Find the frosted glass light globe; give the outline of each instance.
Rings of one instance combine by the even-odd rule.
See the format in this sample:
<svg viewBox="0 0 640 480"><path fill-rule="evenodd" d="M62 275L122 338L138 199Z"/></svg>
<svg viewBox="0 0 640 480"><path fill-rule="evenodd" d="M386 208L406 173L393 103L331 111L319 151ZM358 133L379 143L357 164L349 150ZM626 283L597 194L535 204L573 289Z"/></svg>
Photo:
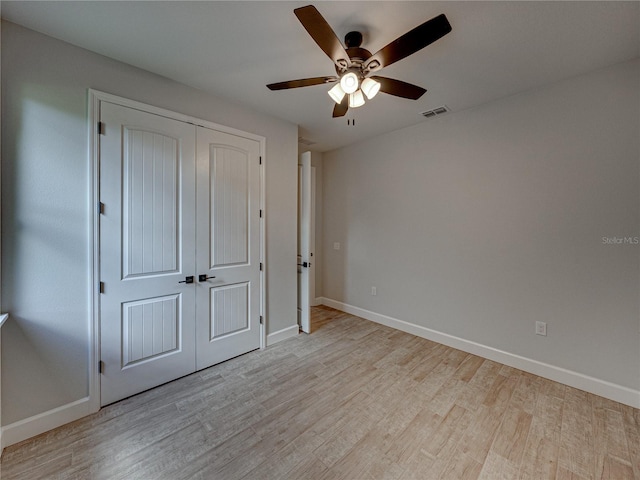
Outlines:
<svg viewBox="0 0 640 480"><path fill-rule="evenodd" d="M340 81L340 85L342 89L345 93L350 94L354 93L358 88L358 76L353 72L349 72L342 76Z"/></svg>

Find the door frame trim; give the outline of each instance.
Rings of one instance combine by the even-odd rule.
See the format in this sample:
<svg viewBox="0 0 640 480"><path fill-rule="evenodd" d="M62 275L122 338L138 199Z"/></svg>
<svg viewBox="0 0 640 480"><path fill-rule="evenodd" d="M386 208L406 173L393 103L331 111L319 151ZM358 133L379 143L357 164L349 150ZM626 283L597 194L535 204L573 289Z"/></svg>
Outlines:
<svg viewBox="0 0 640 480"><path fill-rule="evenodd" d="M89 171L91 182L89 187L90 223L89 239L91 246L89 250L89 289L88 296L89 300L90 316L88 336L89 350L89 409L92 414L100 410L100 380L98 368L100 357L100 294L99 290L100 272L100 231L99 227L100 177L99 139L98 124L100 120L100 104L106 102L138 110L194 125L253 140L258 142L261 161L259 168L260 176L260 209L262 213L260 220L260 262L263 268L260 272L260 298L259 311L263 321L260 327L260 349L266 348L266 335L268 319L266 313L266 274L268 266L266 260L266 183L265 179L266 161L265 137L257 135L205 120L93 89L88 89L88 139Z"/></svg>

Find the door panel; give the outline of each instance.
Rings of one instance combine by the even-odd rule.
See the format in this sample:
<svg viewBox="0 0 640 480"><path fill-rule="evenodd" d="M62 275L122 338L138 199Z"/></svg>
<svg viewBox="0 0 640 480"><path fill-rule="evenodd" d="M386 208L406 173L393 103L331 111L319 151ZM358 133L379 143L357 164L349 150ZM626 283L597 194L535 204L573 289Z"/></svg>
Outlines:
<svg viewBox="0 0 640 480"><path fill-rule="evenodd" d="M179 181L179 142L177 138L157 133L124 127L123 138L123 210L123 226L122 233L124 278L142 275L155 275L167 272L174 273L178 270L179 251L178 238L180 188Z"/></svg>
<svg viewBox="0 0 640 480"><path fill-rule="evenodd" d="M249 263L248 253L249 213L250 199L249 180L249 152L219 145L209 145L211 206L210 239L211 257L210 268L215 268Z"/></svg>
<svg viewBox="0 0 640 480"><path fill-rule="evenodd" d="M300 155L299 174L299 216L298 271L298 312L299 324L302 331L309 334L311 330L310 323L310 265L312 261L310 247L311 219L311 152L305 152Z"/></svg>
<svg viewBox="0 0 640 480"><path fill-rule="evenodd" d="M210 295L211 308L210 317L210 340L214 340L229 334L239 332L249 328L249 313L247 308L249 300L249 282L244 283L210 288Z"/></svg>
<svg viewBox="0 0 640 480"><path fill-rule="evenodd" d="M181 343L181 335L180 328L181 322L180 295L171 295L163 297L123 303L122 322L122 340L123 347L122 354L123 358L122 365L123 369L147 360L176 351Z"/></svg>
<svg viewBox="0 0 640 480"><path fill-rule="evenodd" d="M101 404L105 405L187 374L195 370L195 284L178 283L195 271L195 131L191 125L124 107L101 102L101 120L106 126L106 133L100 137L100 198L105 208L100 218L100 279L105 285L100 300L101 330L101 357L104 367L101 377Z"/></svg>
<svg viewBox="0 0 640 480"><path fill-rule="evenodd" d="M200 369L260 347L260 188L259 145L257 141L226 133L198 127L197 132L198 171L197 200L197 239L199 247L197 253L198 275L205 275L210 278L197 284L197 309L196 366Z"/></svg>

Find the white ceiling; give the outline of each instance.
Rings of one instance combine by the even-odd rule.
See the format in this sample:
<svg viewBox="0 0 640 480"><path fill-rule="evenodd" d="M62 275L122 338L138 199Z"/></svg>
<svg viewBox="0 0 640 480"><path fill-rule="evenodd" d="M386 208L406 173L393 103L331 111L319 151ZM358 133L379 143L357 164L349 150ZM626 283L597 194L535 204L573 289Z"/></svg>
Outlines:
<svg viewBox="0 0 640 480"><path fill-rule="evenodd" d="M340 119L331 118L333 103L326 93L330 87L323 85L283 91L269 91L264 85L279 81L335 74L333 65L299 23L292 10L309 2L262 1L254 2L123 1L25 2L4 0L1 7L2 18L40 32L298 124L303 137L318 142L310 148L321 152L420 122L429 122L419 113L445 104L454 112L640 56L640 2L479 2L314 1L315 5L341 39L349 30L360 30L364 35L363 47L374 52L412 28L441 13L447 14L453 32L417 53L383 70L380 74L426 87L428 92L416 102L382 94ZM356 120L356 126L347 126L347 118Z"/></svg>

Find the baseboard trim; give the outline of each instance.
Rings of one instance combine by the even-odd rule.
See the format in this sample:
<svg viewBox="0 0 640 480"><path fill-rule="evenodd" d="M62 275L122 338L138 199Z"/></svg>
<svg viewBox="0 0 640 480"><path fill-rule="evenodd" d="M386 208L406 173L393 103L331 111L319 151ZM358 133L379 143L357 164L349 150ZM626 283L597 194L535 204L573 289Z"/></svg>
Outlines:
<svg viewBox="0 0 640 480"><path fill-rule="evenodd" d="M297 336L299 333L299 328L298 324L296 324L267 335L267 347L281 341L285 340L289 338Z"/></svg>
<svg viewBox="0 0 640 480"><path fill-rule="evenodd" d="M323 297L322 304L350 314L439 343L515 368L591 393L628 405L635 408L640 408L640 391L592 377L573 371L507 352L408 322L373 312L338 301Z"/></svg>
<svg viewBox="0 0 640 480"><path fill-rule="evenodd" d="M86 397L76 401L2 427L2 434L3 448L15 444L86 416L93 413L90 407L90 398Z"/></svg>

